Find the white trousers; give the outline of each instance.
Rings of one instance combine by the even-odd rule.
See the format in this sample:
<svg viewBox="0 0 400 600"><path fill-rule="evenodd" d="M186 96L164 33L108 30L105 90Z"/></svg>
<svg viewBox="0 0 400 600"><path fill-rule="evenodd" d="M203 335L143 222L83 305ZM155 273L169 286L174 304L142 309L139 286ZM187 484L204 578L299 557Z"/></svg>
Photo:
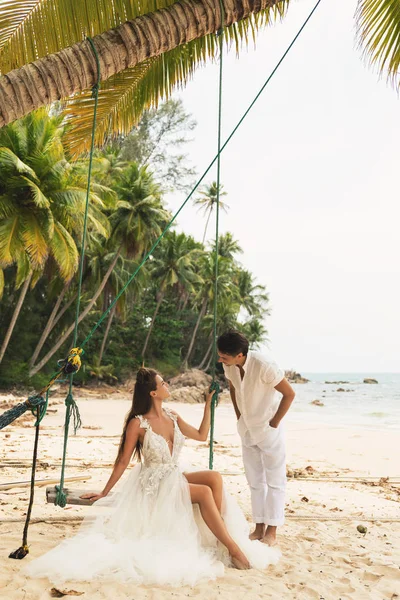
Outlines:
<svg viewBox="0 0 400 600"><path fill-rule="evenodd" d="M281 526L284 522L286 476L286 458L284 432L281 425L276 429L269 427L263 440L254 446L250 440L248 434L242 438L242 453L246 477L251 491L252 513L254 523L262 523L273 526Z"/></svg>

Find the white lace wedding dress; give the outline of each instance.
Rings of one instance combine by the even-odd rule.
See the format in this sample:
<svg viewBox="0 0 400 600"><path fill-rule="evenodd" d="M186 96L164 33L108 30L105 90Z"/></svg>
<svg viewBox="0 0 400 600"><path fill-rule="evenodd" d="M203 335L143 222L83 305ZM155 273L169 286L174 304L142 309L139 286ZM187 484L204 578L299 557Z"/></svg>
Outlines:
<svg viewBox="0 0 400 600"><path fill-rule="evenodd" d="M85 520L77 535L63 542L38 559L33 559L24 570L30 577L46 577L54 584L103 578L107 580L132 581L137 583L178 586L186 584L193 585L200 581L214 579L224 574L224 565L229 565L228 551L219 543L203 521L198 506L191 504L189 485L177 462L185 440L178 426L176 416L167 409L163 409L174 420L174 441L171 455L166 439L154 432L146 419L139 417L142 427L146 429L142 451L142 463L133 468L120 492L100 500L94 505L104 507L100 512L106 513ZM246 555L253 568L263 569L279 560L280 552L257 541L248 540L249 527L243 513L231 496L224 492L222 515L229 533Z"/></svg>

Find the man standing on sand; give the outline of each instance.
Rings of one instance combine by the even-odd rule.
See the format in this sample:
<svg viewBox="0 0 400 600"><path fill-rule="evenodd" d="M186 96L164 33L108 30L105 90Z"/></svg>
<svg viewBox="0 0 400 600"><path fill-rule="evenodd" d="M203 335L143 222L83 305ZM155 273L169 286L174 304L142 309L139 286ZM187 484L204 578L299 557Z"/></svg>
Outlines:
<svg viewBox="0 0 400 600"><path fill-rule="evenodd" d="M230 330L221 335L217 342L219 360L223 365L225 375L229 382L230 394L238 421L238 432L242 441L242 453L246 476L251 492L252 511L255 529L250 535L250 539L258 539L269 545L275 545L277 527L284 524L284 515L286 479L285 442L281 421L289 409L296 394L284 376L284 372L273 362L265 358L259 353L248 350L249 341L238 331ZM277 392L283 395L280 401Z"/></svg>

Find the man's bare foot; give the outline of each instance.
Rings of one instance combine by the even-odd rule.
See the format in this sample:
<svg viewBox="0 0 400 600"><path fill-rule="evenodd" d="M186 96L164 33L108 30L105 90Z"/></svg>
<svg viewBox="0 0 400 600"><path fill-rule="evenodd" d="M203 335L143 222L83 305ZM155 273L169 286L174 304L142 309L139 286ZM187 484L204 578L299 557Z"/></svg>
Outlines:
<svg viewBox="0 0 400 600"><path fill-rule="evenodd" d="M274 536L270 534L266 534L262 539L261 542L271 547L277 545L277 543L276 536Z"/></svg>
<svg viewBox="0 0 400 600"><path fill-rule="evenodd" d="M268 526L263 537L261 541L269 546L273 546L277 545L276 534L277 530L277 526Z"/></svg>
<svg viewBox="0 0 400 600"><path fill-rule="evenodd" d="M250 541L258 540L262 540L265 534L265 528L264 524L256 524L255 529L249 536Z"/></svg>

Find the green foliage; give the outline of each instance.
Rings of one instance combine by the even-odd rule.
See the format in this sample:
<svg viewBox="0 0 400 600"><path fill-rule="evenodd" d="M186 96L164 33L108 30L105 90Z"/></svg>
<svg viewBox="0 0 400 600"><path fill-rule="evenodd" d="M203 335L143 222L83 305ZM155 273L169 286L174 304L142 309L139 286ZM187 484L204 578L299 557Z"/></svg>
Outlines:
<svg viewBox="0 0 400 600"><path fill-rule="evenodd" d="M67 270L75 268L71 261L72 248L77 249L81 233L85 182L87 167L85 159L69 164L63 149L64 131L62 115L49 116L42 111L5 128L0 134L3 151L0 155L0 209L2 217L1 268L3 294L0 313L0 336L3 337L11 320L19 294L17 290L35 268L32 287L27 293L1 367L0 386L29 385L39 388L56 369L58 359L65 357L73 340L64 334L74 321L77 290L76 277L67 282ZM145 363L156 367L167 377L174 376L186 362L190 347L189 365L209 368L216 256L213 243L205 246L183 232L169 230L118 302L110 320L106 317L86 346L82 368L75 378L77 384L91 384L101 381L116 385L130 378L142 361L143 348L146 344ZM145 122L141 134L122 144L116 143L96 153L93 175L89 233L85 255L81 302L81 312L90 304L91 310L79 326L78 343L86 337L126 283L170 218L163 197L163 191L150 166L149 152L154 144L154 130L166 141L187 119L178 106L178 116L172 112L170 104L153 127L150 120ZM220 237L218 289L218 332L230 327L241 328L255 346L267 335L261 319L268 313L268 296L249 271L242 268L237 259L242 250L230 232ZM45 355L53 353L36 376L29 379L29 365L41 333L47 330L36 363ZM205 204L208 216L214 207L215 185ZM55 346L64 337L63 345L54 351ZM134 156L148 165L130 160ZM28 231L20 233L21 222ZM166 169L175 162L165 162ZM16 203L16 193L22 198Z"/></svg>

